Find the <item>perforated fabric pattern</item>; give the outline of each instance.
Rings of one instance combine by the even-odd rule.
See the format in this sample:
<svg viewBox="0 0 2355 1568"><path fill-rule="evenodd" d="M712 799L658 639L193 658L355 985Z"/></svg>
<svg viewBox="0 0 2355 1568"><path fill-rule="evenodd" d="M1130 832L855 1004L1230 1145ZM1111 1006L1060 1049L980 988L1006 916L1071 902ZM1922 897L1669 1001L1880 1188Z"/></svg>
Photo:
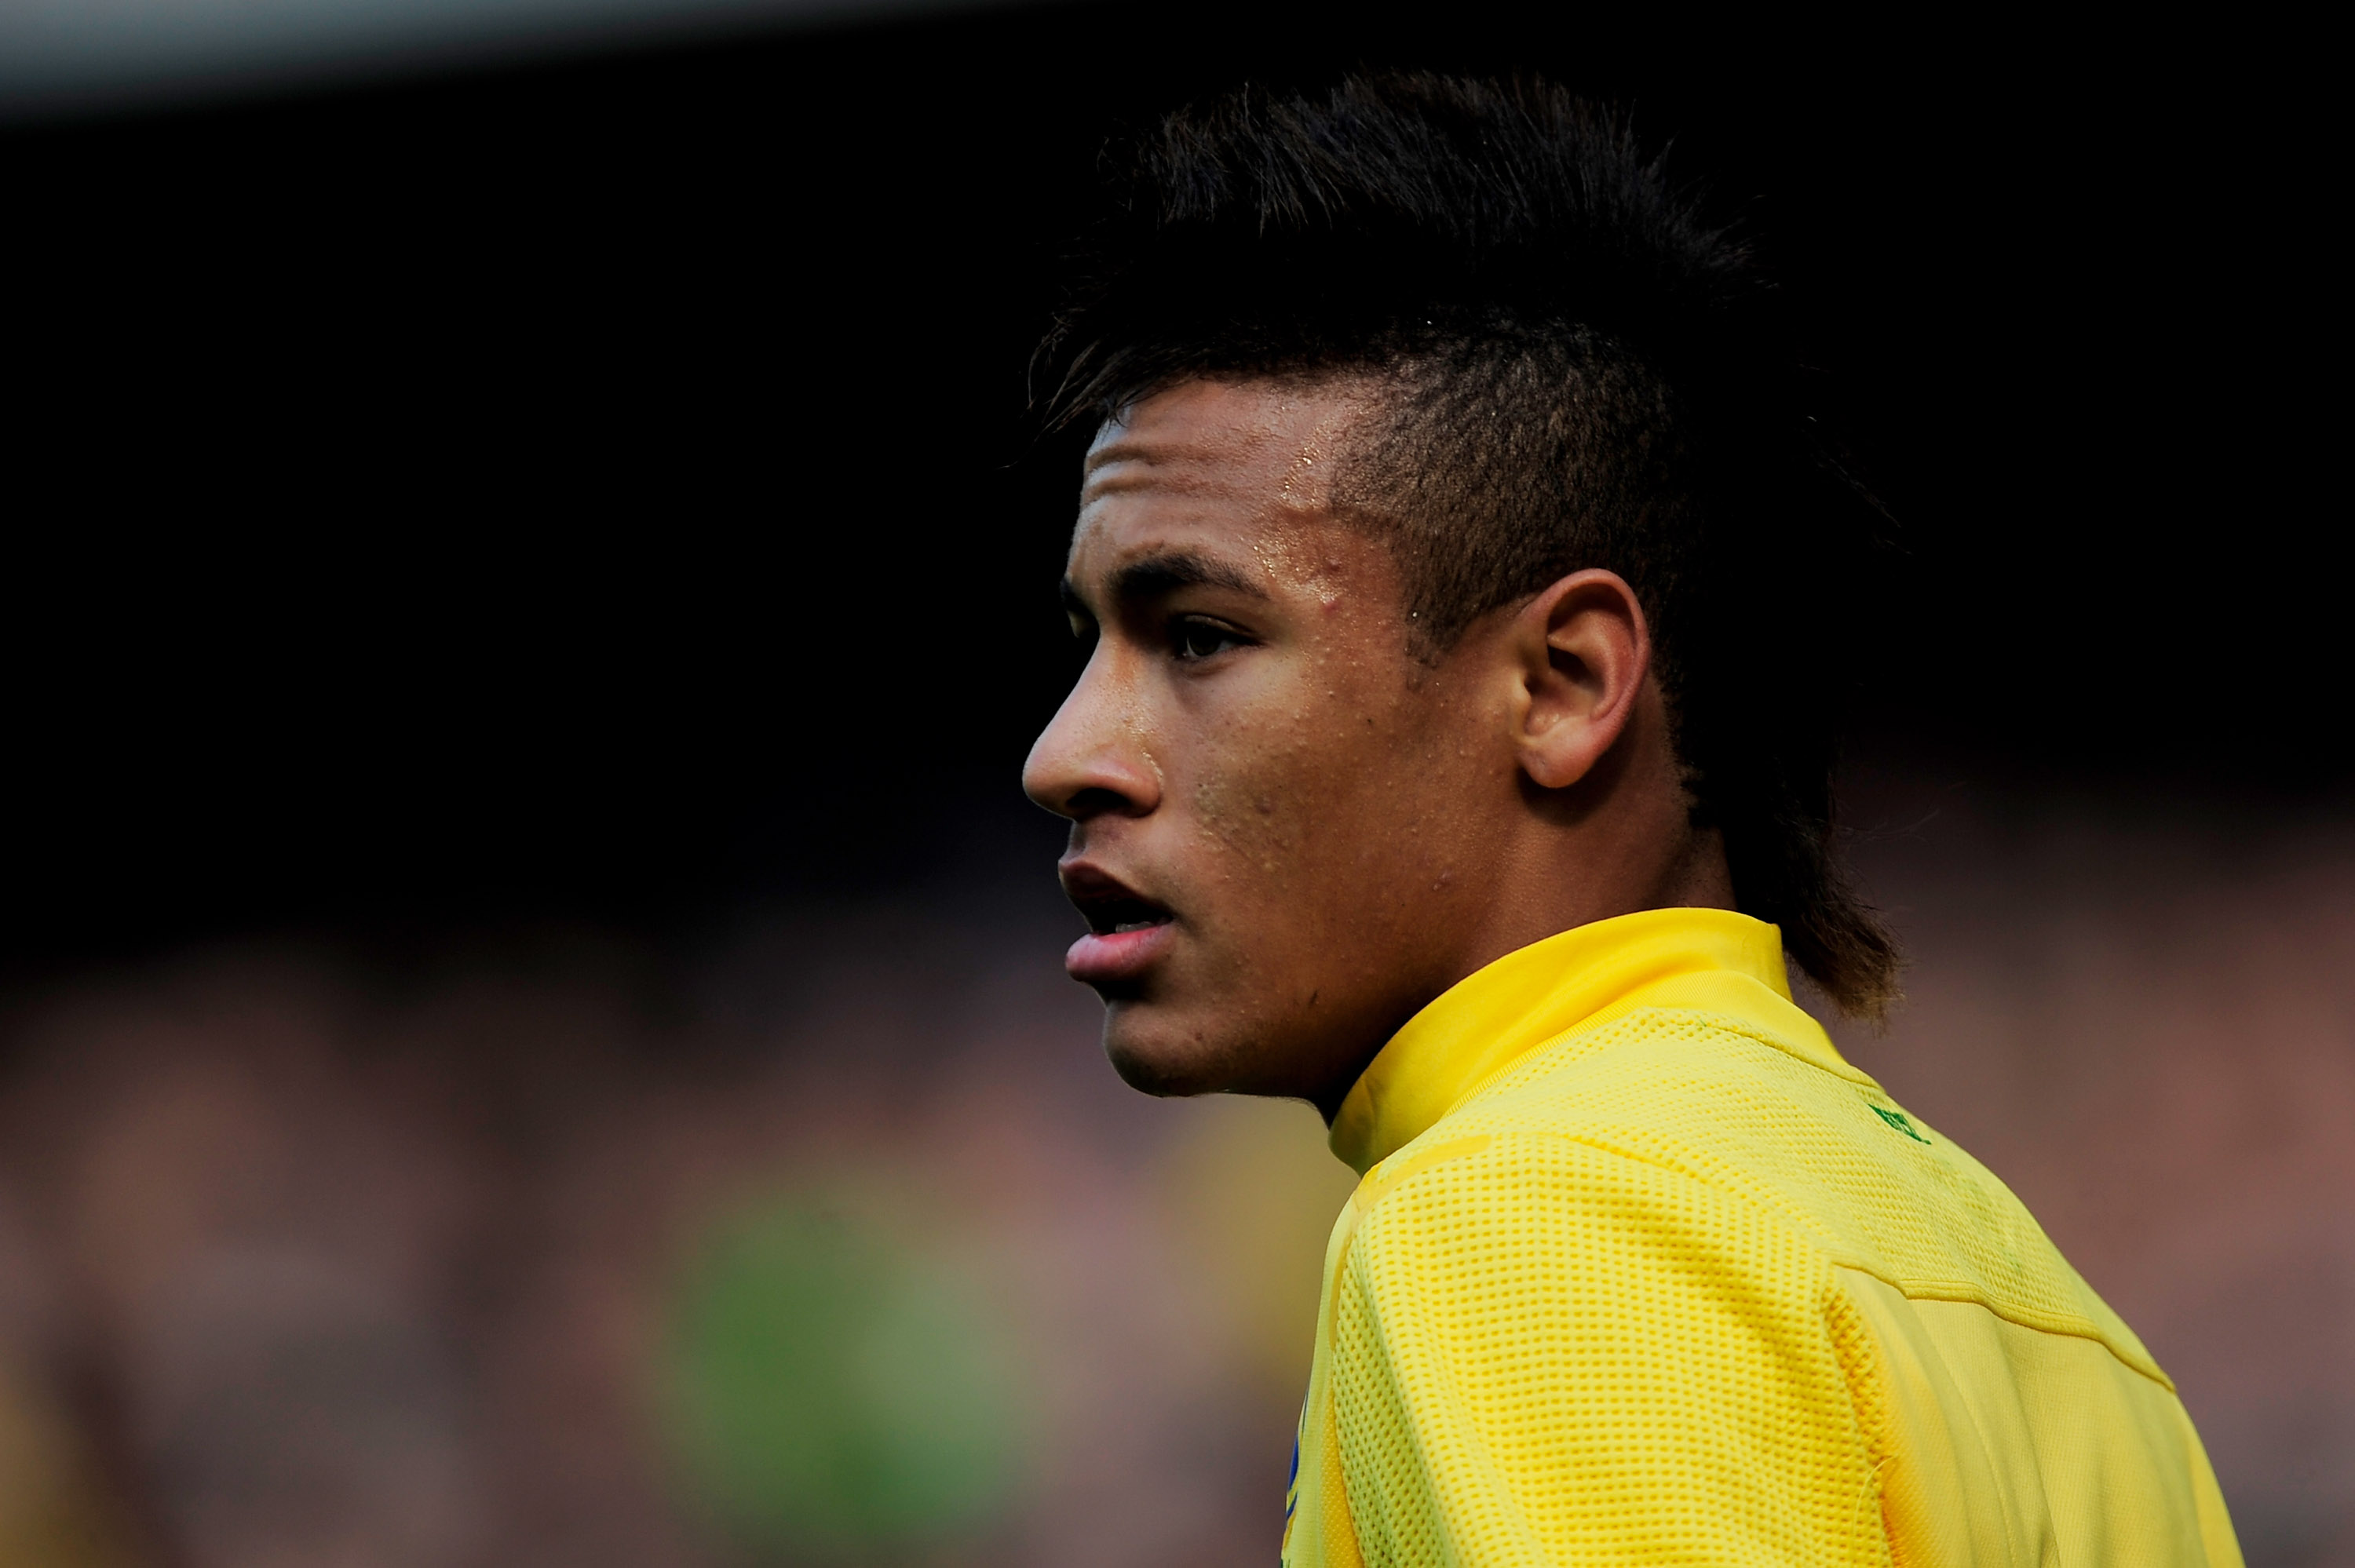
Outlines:
<svg viewBox="0 0 2355 1568"><path fill-rule="evenodd" d="M1818 1253L1778 1216L1678 1171L1544 1133L1520 1133L1418 1174L1388 1193L1358 1231L1341 1287L1334 1382L1346 1478L1369 1564L1709 1562L1712 1563L1885 1563L1876 1510L1860 1509L1871 1475L1851 1401L1821 1320L1832 1277Z"/></svg>
<svg viewBox="0 0 2355 1568"><path fill-rule="evenodd" d="M2018 1199L1977 1161L1914 1117L1900 1112L1908 1135L1874 1110L1898 1108L1876 1086L1833 1077L1779 1047L1750 1023L1683 1011L1645 1009L1586 1035L1531 1054L1427 1137L1518 1128L1554 1130L1685 1171L1778 1210L1815 1236L1830 1260L1901 1282L1913 1295L1977 1301L2024 1325L2095 1338L2144 1375L2165 1378L2137 1339L2076 1275Z"/></svg>
<svg viewBox="0 0 2355 1568"><path fill-rule="evenodd" d="M1850 1069L1835 1074L1776 1034L1778 1013L1762 1005L1756 1017L1647 1006L1531 1049L1371 1171L1336 1233L1304 1438L1301 1508L1329 1522L1286 1549L1291 1568L1467 1568L1525 1563L2126 1563L2099 1544L2118 1538L2116 1496L2169 1499L2135 1534L2135 1564L2238 1563L2212 1478L2166 1377L1999 1181ZM1910 1381L1890 1372L1887 1311L1958 1312L1916 1340L1935 1364ZM2051 1556L2052 1542L2094 1542L2093 1556ZM1861 1281L1886 1291L1869 1312L1854 1298ZM2008 1402L2034 1415L2009 1426L1994 1417ZM1941 1378L1955 1390L1943 1404L1923 1391Z"/></svg>

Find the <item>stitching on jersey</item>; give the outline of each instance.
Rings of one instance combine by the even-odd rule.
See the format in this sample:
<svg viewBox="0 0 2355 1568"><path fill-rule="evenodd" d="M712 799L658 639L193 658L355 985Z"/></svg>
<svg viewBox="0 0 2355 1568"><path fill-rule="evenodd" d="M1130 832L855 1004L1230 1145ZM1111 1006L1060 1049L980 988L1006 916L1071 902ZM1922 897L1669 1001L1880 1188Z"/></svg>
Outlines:
<svg viewBox="0 0 2355 1568"><path fill-rule="evenodd" d="M2032 1331L2090 1340L2097 1344L2128 1371L2174 1393L2178 1392L2170 1378L2153 1361L2149 1367L2140 1366L2120 1351L2091 1319L2041 1319L2041 1315L2007 1309L1987 1299L1982 1292L1967 1282L1936 1281L1910 1285L1887 1277L1878 1270L1859 1264L1834 1262L1834 1266L1849 1268L1884 1283L1909 1300L1927 1300L1977 1307L2001 1320Z"/></svg>
<svg viewBox="0 0 2355 1568"><path fill-rule="evenodd" d="M1381 1181L1359 1211L1361 1222L1371 1217L1372 1210L1409 1181L1459 1156L1481 1152L1499 1139L1544 1139L1584 1148L1627 1161L1660 1170L1735 1198L1766 1218L1801 1233L1806 1245L1828 1266L1834 1261L1831 1250L1814 1238L1817 1229L1806 1215L1784 1207L1779 1202L1771 1204L1733 1183L1644 1151L1619 1148L1580 1135L1542 1128L1512 1128L1445 1141L1428 1150L1431 1160L1412 1159L1395 1176ZM1670 1147L1686 1155L1699 1155L1687 1145L1671 1142Z"/></svg>
<svg viewBox="0 0 2355 1568"><path fill-rule="evenodd" d="M1370 1210L1392 1187L1433 1167L1461 1156L1475 1154L1487 1148L1491 1140L1491 1134L1475 1134L1438 1142L1417 1151L1398 1163L1396 1170L1388 1169L1398 1157L1378 1163L1354 1191L1349 1202L1362 1214Z"/></svg>
<svg viewBox="0 0 2355 1568"><path fill-rule="evenodd" d="M2160 1368L2139 1366L2107 1338L2094 1321L2080 1317L2051 1316L1999 1306L1975 1284L1947 1280L1908 1283L1889 1277L1881 1270L1824 1242L1822 1232L1809 1217L1785 1207L1770 1190L1771 1202L1706 1170L1698 1150L1667 1139L1669 1147L1694 1160L1691 1165L1657 1157L1649 1152L1616 1147L1590 1137L1542 1128L1517 1128L1447 1140L1411 1157L1400 1170L1380 1181L1360 1206L1356 1194L1351 1201L1364 1221L1376 1206L1410 1180L1455 1159L1483 1151L1499 1139L1544 1139L1576 1145L1604 1155L1671 1173L1727 1195L1794 1231L1828 1268L1848 1267L1880 1280L1910 1299L1939 1300L1978 1306L1998 1319L2027 1330L2092 1340L2128 1370L2174 1393L2174 1385Z"/></svg>

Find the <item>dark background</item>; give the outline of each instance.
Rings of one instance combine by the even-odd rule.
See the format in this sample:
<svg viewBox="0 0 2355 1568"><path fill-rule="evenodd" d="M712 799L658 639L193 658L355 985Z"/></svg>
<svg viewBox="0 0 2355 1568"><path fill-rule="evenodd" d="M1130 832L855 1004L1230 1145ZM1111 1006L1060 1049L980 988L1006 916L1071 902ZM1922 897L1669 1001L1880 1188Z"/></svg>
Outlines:
<svg viewBox="0 0 2355 1568"><path fill-rule="evenodd" d="M1859 725L1860 751L1952 777L2264 803L2337 792L2348 779L2331 500L2318 473L2325 205L2313 198L2320 106L2298 86L2294 39L2082 33L2019 18L1888 26L1449 7L1409 16L1262 6L1038 8L723 38L0 130L10 298L5 949L20 972L241 931L439 932L576 917L667 939L748 900L894 884L990 841L1034 847L1015 773L1074 666L1051 590L1071 503L1073 450L1026 426L1024 368L1106 135L1238 79L1314 83L1348 62L1544 72L1620 104L1764 236L1905 540Z"/></svg>
<svg viewBox="0 0 2355 1568"><path fill-rule="evenodd" d="M1054 962L1077 926L1050 874L1058 825L1020 800L1018 767L1076 667L1055 594L1078 450L1026 425L1024 370L1106 136L1240 79L1314 85L1349 63L1544 72L1620 104L1760 233L1901 531L1845 779L1859 878L1906 941L1908 1000L1886 1034L1840 1027L1841 1048L1925 1123L1987 1161L2179 1382L2254 1568L2355 1566L2355 846L2329 374L2339 355L2319 45L2249 22L2171 31L1987 12L1863 23L1643 12L1085 6L965 11L424 68L0 124L6 555L0 833L0 1559L59 1568L1178 1568L1263 1559L1276 1535L1327 1230L1350 1183L1304 1107L1134 1096L1103 1066L1095 1003ZM971 1393L919 1410L843 1381L881 1347ZM964 1433L968 1510L920 1495L943 1431ZM680 1414L712 1367L733 1412Z"/></svg>

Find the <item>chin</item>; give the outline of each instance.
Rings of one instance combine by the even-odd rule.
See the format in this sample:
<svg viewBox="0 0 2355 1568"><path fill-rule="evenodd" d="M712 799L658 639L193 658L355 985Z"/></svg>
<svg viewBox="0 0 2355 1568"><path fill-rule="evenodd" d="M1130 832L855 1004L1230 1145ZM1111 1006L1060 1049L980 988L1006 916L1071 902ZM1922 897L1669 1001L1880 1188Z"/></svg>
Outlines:
<svg viewBox="0 0 2355 1568"><path fill-rule="evenodd" d="M1219 1043L1214 1031L1187 1028L1170 1018L1152 1016L1158 1010L1135 1002L1108 1002L1103 1038L1105 1054L1123 1082L1142 1092L1161 1097L1182 1097L1226 1091L1233 1088L1232 1049Z"/></svg>

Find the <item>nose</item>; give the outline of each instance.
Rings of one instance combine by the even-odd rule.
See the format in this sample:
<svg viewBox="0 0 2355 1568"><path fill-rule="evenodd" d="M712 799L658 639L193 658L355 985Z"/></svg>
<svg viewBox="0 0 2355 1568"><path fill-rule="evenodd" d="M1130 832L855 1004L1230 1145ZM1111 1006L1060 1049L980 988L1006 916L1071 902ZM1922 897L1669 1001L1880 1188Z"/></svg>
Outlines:
<svg viewBox="0 0 2355 1568"><path fill-rule="evenodd" d="M1144 816L1159 805L1161 780L1146 752L1133 695L1126 689L1105 646L1100 642L1074 687L1032 747L1023 770L1022 784L1028 798L1043 809L1080 823L1107 814Z"/></svg>

